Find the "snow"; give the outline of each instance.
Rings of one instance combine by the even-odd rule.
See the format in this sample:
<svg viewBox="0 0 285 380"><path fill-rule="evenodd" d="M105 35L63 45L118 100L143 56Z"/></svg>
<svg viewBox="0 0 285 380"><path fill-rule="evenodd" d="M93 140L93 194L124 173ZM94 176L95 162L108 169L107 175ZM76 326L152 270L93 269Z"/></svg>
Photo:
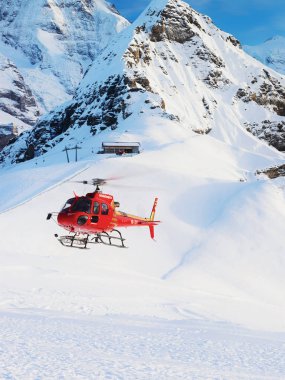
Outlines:
<svg viewBox="0 0 285 380"><path fill-rule="evenodd" d="M37 37L40 42L48 51L50 55L59 55L64 54L64 50L63 49L58 42L56 36L46 31L39 29L37 35Z"/></svg>
<svg viewBox="0 0 285 380"><path fill-rule="evenodd" d="M140 146L140 143L138 142L103 142L103 146L106 147L119 146L123 146L135 147L133 146L138 147Z"/></svg>
<svg viewBox="0 0 285 380"><path fill-rule="evenodd" d="M284 46L285 38L284 36L274 36L263 43L255 46L246 45L243 47L246 52L251 55L255 58L271 68L282 74L285 74L285 50Z"/></svg>
<svg viewBox="0 0 285 380"><path fill-rule="evenodd" d="M285 306L283 298L285 261L283 253L285 205L284 180L271 181L256 178L254 171L284 161L284 156L251 136L256 146L250 151L237 144L233 146L208 135L195 135L189 130L170 138L170 126L163 131L152 125L153 134L144 143L144 153L131 157L104 156L93 154L84 159L84 151L79 162L67 164L64 152L49 153L41 158L0 171L0 189L1 203L0 226L2 235L0 255L0 312L2 344L1 377L38 378L36 377L86 379L96 373L98 378L146 379L169 378L226 378L281 379L285 372L284 354ZM57 225L45 219L48 212L57 211L72 193L83 194L91 190L91 186L74 183L69 181L115 176L121 178L115 184L106 186L105 191L114 195L122 210L143 216L149 215L154 197L158 196L157 218L163 222L155 228L156 242L150 240L148 229L125 229L121 232L126 239L127 250L97 245L86 251L64 248L52 235L64 233ZM136 131L143 141L143 127Z"/></svg>
<svg viewBox="0 0 285 380"><path fill-rule="evenodd" d="M12 123L20 129L18 130L24 130L29 128L29 125L23 122L17 118L7 113L0 110L0 119L1 123L0 124L8 124Z"/></svg>
<svg viewBox="0 0 285 380"><path fill-rule="evenodd" d="M47 108L48 109L52 109L58 106L59 104L69 100L71 96L66 93L66 89L64 85L58 82L58 78L51 76L49 70L43 69L35 67L28 69L21 69L25 77L26 81L29 86L33 86L33 91L35 98L39 100L40 103L45 102L45 107L41 106L41 112L45 112ZM80 70L79 65L74 68L69 67L69 70L74 70L78 73ZM74 85L74 80L70 79L70 85ZM77 71L74 69L77 67ZM69 66L66 64L67 68ZM56 93L56 96L53 95Z"/></svg>
<svg viewBox="0 0 285 380"><path fill-rule="evenodd" d="M92 319L88 318L75 319L70 316L61 316L48 313L32 314L28 311L20 313L0 313L0 331L2 339L0 345L0 375L5 379L18 377L28 379L44 378L55 379L91 379L130 380L137 379L146 380L169 379L230 379L234 380L247 379L282 379L284 372L284 334L255 333L230 325L199 320L170 322L164 320L145 318L126 318L110 316ZM20 351L22 356L14 355Z"/></svg>

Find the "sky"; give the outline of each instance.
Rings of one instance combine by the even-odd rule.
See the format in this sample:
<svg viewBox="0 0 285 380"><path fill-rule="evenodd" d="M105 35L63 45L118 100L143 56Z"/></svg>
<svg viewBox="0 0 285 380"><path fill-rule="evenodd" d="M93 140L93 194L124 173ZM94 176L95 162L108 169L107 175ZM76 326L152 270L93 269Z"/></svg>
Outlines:
<svg viewBox="0 0 285 380"><path fill-rule="evenodd" d="M221 29L232 34L241 41L242 45L253 45L261 43L273 36L278 35L285 36L285 0L183 0L192 6L196 10L211 17L214 23ZM113 0L113 2L123 16L132 22L151 1L149 0Z"/></svg>

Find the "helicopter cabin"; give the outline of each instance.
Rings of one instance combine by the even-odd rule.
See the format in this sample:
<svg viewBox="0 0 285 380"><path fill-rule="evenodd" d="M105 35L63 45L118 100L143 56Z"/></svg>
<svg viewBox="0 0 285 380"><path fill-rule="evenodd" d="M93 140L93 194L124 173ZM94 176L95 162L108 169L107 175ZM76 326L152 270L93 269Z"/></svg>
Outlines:
<svg viewBox="0 0 285 380"><path fill-rule="evenodd" d="M140 143L138 142L103 142L102 144L102 148L101 153L106 154L114 154L118 155L129 154L139 154L140 152Z"/></svg>

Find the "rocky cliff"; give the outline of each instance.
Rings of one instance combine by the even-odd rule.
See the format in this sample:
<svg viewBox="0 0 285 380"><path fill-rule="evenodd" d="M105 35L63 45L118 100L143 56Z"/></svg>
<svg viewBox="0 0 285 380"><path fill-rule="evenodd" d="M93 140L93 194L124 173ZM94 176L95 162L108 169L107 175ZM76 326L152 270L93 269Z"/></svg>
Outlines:
<svg viewBox="0 0 285 380"><path fill-rule="evenodd" d="M0 123L17 121L19 129L24 129L35 123L40 113L35 99L30 88L26 83L23 77L14 63L2 55L0 53Z"/></svg>

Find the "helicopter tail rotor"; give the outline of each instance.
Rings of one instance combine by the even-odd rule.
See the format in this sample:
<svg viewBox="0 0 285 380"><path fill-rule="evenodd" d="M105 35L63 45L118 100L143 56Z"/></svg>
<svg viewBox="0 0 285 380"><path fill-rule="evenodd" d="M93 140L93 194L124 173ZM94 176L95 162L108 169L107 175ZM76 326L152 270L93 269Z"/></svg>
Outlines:
<svg viewBox="0 0 285 380"><path fill-rule="evenodd" d="M150 221L154 221L154 218L156 210L158 200L157 196L154 201L153 207L151 213L150 217Z"/></svg>
<svg viewBox="0 0 285 380"><path fill-rule="evenodd" d="M158 198L155 198L153 206L149 220L149 221L153 223L149 224L150 235L153 240L154 238L154 226L158 224L159 223L158 221L154 221L155 214L156 210L157 202L158 202Z"/></svg>

